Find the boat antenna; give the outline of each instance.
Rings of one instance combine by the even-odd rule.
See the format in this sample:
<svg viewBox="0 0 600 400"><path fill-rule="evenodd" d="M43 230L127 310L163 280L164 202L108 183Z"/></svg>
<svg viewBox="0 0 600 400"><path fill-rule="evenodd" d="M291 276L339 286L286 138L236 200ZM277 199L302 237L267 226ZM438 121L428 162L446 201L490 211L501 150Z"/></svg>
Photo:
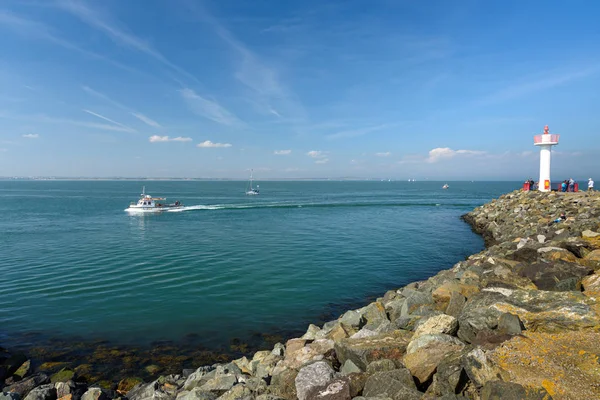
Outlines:
<svg viewBox="0 0 600 400"><path fill-rule="evenodd" d="M146 195L145 194L145 186L143 186L142 196Z"/></svg>

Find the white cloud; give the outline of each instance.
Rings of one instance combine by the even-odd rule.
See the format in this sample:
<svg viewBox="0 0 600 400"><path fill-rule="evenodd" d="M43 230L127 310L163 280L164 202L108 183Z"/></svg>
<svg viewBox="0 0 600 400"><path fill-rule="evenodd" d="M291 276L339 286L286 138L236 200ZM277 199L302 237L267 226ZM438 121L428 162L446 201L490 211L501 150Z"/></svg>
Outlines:
<svg viewBox="0 0 600 400"><path fill-rule="evenodd" d="M198 144L197 143L197 147L202 148L225 148L232 147L232 145L228 143L214 143L209 140L206 141Z"/></svg>
<svg viewBox="0 0 600 400"><path fill-rule="evenodd" d="M39 134L23 134L22 137L31 139L35 139L39 138Z"/></svg>
<svg viewBox="0 0 600 400"><path fill-rule="evenodd" d="M326 155L330 152L313 150L308 152L307 151L306 155L314 159L315 159L315 164L324 164L328 162L329 160Z"/></svg>
<svg viewBox="0 0 600 400"><path fill-rule="evenodd" d="M231 126L240 125L241 121L234 115L215 101L209 100L196 94L192 89L184 88L179 91L182 97L183 97L191 111L198 115L223 125Z"/></svg>
<svg viewBox="0 0 600 400"><path fill-rule="evenodd" d="M449 159L457 156L464 155L474 156L477 155L483 155L487 153L483 151L467 150L454 150L450 148L435 148L429 151L429 156L426 160L427 162L432 163L439 161L443 159Z"/></svg>
<svg viewBox="0 0 600 400"><path fill-rule="evenodd" d="M306 155L312 158L318 158L325 157L325 156L324 152L320 151L313 150L308 152L307 151Z"/></svg>
<svg viewBox="0 0 600 400"><path fill-rule="evenodd" d="M291 154L292 150L275 150L274 153L276 155L287 155Z"/></svg>
<svg viewBox="0 0 600 400"><path fill-rule="evenodd" d="M389 157L391 154L391 152L378 152L380 153L376 153L374 154L378 157Z"/></svg>
<svg viewBox="0 0 600 400"><path fill-rule="evenodd" d="M151 142L169 142L173 141L180 142L187 142L192 141L192 139L188 137L179 137L171 138L168 136L164 136L154 135L149 138L150 143Z"/></svg>

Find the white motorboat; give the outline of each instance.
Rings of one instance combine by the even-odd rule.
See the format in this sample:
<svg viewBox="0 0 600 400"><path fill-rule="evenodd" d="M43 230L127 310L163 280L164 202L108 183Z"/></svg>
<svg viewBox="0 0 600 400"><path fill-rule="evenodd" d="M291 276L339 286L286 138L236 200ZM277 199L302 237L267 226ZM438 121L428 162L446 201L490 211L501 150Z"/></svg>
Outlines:
<svg viewBox="0 0 600 400"><path fill-rule="evenodd" d="M442 188L443 189L448 189L449 187L449 186L447 183L443 185Z"/></svg>
<svg viewBox="0 0 600 400"><path fill-rule="evenodd" d="M135 202L130 203L130 206L124 211L131 212L141 212L145 213L152 212L159 212L183 208L184 206L178 201L170 204L166 203L166 198L157 197L153 197L145 193L145 185L139 200Z"/></svg>
<svg viewBox="0 0 600 400"><path fill-rule="evenodd" d="M259 185L257 185L254 189L252 185L253 181L253 173L252 175L253 170L251 170L251 173L249 183L249 187L247 191L246 190L246 195L259 195Z"/></svg>

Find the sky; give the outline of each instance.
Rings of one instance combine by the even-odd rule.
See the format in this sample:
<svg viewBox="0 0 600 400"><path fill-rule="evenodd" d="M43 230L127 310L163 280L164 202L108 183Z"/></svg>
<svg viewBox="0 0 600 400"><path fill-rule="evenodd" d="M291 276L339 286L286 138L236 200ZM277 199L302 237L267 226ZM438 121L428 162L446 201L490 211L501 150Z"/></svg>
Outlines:
<svg viewBox="0 0 600 400"><path fill-rule="evenodd" d="M332 0L328 1L232 0L2 0L0 10L0 176L247 178L252 168L256 179L341 177L403 179L536 179L539 171L539 149L533 146L533 136L542 133L545 125L562 137L552 156L552 179L600 177L598 154L600 147L600 23L600 1L494 1Z"/></svg>

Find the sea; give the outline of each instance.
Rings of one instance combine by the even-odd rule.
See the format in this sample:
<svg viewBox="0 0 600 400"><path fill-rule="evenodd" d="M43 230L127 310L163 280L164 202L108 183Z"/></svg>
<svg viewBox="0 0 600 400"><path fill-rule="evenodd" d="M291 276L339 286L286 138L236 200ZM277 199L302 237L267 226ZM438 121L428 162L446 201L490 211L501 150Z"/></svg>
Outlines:
<svg viewBox="0 0 600 400"><path fill-rule="evenodd" d="M192 337L206 349L229 349L232 343L250 342L260 334L276 334L283 339L302 335L310 323L320 324L338 317L346 310L362 307L385 292L430 276L483 249L483 241L459 216L521 185L517 182L448 182L449 189L441 189L445 182L369 181L260 181L260 196L245 196L246 181L115 181L0 180L0 346L34 346L57 337L141 345L165 341L176 344ZM130 202L137 200L144 186L147 193L183 203L186 207L176 212L136 215L125 212Z"/></svg>

